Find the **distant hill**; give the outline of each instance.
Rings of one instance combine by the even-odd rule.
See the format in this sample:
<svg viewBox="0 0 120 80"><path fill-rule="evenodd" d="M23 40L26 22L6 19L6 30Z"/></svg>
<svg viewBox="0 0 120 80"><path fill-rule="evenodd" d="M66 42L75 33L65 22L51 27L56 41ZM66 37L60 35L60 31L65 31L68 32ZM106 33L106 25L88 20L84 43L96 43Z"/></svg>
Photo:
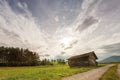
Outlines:
<svg viewBox="0 0 120 80"><path fill-rule="evenodd" d="M112 56L110 57L109 57L101 61L100 62L100 63L104 63L115 62L120 62L120 56Z"/></svg>

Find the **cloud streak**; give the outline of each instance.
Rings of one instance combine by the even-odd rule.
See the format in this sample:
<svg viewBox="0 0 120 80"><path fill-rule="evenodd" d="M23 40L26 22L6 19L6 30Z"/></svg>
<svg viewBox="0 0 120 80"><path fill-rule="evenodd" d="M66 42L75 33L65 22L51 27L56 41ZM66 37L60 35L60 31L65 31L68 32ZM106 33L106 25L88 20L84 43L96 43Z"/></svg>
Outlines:
<svg viewBox="0 0 120 80"><path fill-rule="evenodd" d="M46 5L37 6L40 8L40 11L32 10L36 8L32 9L30 4L28 2L22 1L24 2L16 1L14 2L18 4L15 4L16 8L10 4L11 3L6 0L1 0L0 3L0 45L6 46L10 46L28 48L34 51L39 52L40 55L45 55L47 54L49 58L54 58L61 57L66 58L73 55L80 54L85 52L92 51L94 50L99 57L100 58L104 58L111 55L119 55L119 51L120 45L119 47L120 41L120 26L119 22L120 18L119 14L120 12L120 8L119 4L115 4L119 2L119 0L111 0L107 2L103 0L97 1L99 0L85 0L81 1L75 7L75 3L78 3L77 1L73 3L71 1L67 3L63 0L63 2L55 2L48 5L46 0L46 1L42 3ZM61 42L64 38L66 38L68 42L65 41ZM111 4L113 7L108 8ZM61 9L61 5L63 6L63 10ZM35 18L38 16L40 19ZM73 4L73 7L69 6ZM33 11L37 12L35 13L31 12ZM57 5L55 4L59 4L59 6ZM104 5L102 6L99 5Z"/></svg>
<svg viewBox="0 0 120 80"><path fill-rule="evenodd" d="M31 14L28 12L26 8L25 9L26 12L23 14L19 14L14 12L11 8L7 2L2 0L0 3L3 4L0 7L0 32L1 30L0 34L1 32L0 36L1 36L0 42L5 43L7 43L9 47L10 46L17 46L29 48L38 47L41 45L46 45L46 44L43 39L42 35L43 33L39 28L37 24L35 22L34 18L32 18Z"/></svg>

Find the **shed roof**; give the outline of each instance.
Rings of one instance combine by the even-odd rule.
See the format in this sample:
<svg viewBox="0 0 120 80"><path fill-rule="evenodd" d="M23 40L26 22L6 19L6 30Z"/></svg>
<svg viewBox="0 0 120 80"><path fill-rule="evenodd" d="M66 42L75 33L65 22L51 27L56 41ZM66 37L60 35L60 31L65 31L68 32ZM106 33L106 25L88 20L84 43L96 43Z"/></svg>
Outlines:
<svg viewBox="0 0 120 80"><path fill-rule="evenodd" d="M88 55L88 57L92 54L97 60L98 58L94 52L94 51L90 52L84 54L73 56L69 58L68 59L68 60L81 58L82 57L87 57Z"/></svg>

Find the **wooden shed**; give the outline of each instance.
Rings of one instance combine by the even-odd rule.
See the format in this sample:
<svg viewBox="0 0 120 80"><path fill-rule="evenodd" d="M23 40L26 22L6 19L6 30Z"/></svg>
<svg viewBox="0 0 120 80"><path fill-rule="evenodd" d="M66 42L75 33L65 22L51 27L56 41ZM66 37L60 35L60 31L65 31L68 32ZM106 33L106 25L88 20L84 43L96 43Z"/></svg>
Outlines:
<svg viewBox="0 0 120 80"><path fill-rule="evenodd" d="M73 56L68 59L68 63L70 67L77 67L90 66L97 66L96 58L97 59L98 59L95 53L94 52L94 51L80 55Z"/></svg>

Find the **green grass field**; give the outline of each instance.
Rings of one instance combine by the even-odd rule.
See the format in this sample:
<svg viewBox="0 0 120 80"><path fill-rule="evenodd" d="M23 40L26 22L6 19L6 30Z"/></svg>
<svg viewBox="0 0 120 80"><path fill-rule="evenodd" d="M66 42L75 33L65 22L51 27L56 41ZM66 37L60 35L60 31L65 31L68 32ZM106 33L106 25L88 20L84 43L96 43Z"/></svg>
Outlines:
<svg viewBox="0 0 120 80"><path fill-rule="evenodd" d="M116 65L112 67L107 70L100 79L101 80L119 80L117 73L117 66L119 65Z"/></svg>
<svg viewBox="0 0 120 80"><path fill-rule="evenodd" d="M65 65L57 65L55 66L48 66L44 67L46 66L42 67L41 66L33 67L0 67L0 80L57 80L61 79L61 77L69 76L75 74L75 73L84 72L94 68L96 67L91 67L75 68L69 68L69 66Z"/></svg>

